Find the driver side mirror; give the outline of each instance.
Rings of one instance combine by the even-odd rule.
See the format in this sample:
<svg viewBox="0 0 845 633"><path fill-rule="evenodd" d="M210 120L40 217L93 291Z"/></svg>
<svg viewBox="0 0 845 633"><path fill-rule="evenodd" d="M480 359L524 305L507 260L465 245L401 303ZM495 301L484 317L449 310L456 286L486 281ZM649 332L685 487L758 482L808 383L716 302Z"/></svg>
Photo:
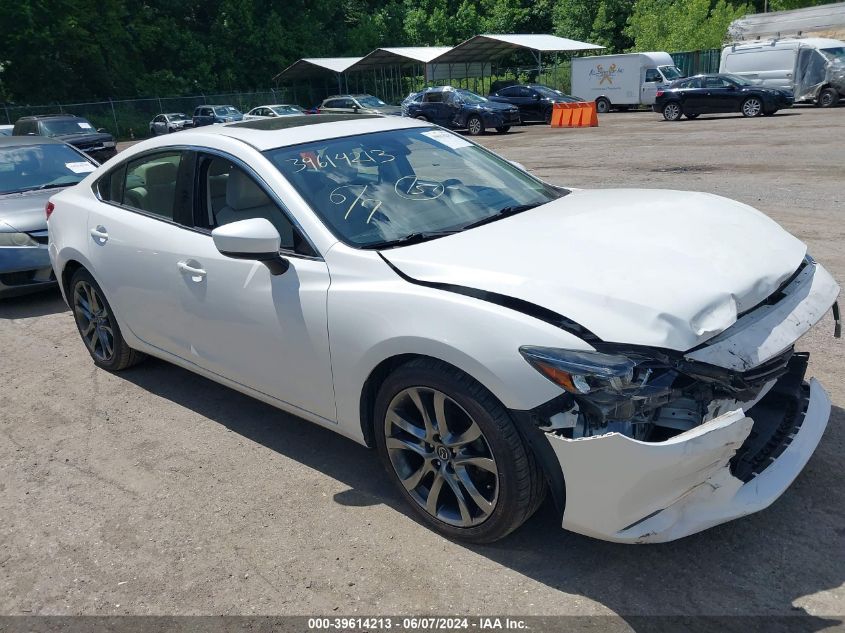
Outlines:
<svg viewBox="0 0 845 633"><path fill-rule="evenodd" d="M541 96L537 93L534 93L532 97L534 101L539 101L541 100Z"/></svg>
<svg viewBox="0 0 845 633"><path fill-rule="evenodd" d="M277 230L270 221L265 218L252 218L229 223L214 229L211 234L216 248L222 254L230 258L260 261L265 264L273 275L282 275L289 267L289 262L279 254L281 239Z"/></svg>

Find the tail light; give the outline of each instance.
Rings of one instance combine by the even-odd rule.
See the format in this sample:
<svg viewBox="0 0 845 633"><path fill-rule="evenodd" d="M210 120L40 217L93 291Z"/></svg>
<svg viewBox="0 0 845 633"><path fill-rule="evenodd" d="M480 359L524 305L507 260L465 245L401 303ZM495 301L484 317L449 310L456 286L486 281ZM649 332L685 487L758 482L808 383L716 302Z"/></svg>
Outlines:
<svg viewBox="0 0 845 633"><path fill-rule="evenodd" d="M660 89L658 89L655 96L660 97L664 95L664 90Z"/></svg>
<svg viewBox="0 0 845 633"><path fill-rule="evenodd" d="M54 204L50 201L48 201L45 206L45 211L46 219L49 220L55 208Z"/></svg>

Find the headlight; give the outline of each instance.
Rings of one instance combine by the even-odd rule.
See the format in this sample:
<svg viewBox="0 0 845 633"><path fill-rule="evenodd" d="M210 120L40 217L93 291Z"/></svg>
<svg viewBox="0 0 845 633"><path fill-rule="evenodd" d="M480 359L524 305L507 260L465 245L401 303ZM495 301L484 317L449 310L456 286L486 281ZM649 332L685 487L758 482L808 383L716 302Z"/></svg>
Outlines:
<svg viewBox="0 0 845 633"><path fill-rule="evenodd" d="M574 395L583 395L598 391L610 391L616 393L622 393L632 387L639 387L634 381L637 362L623 355L586 351L580 351L528 346L522 346L519 350L525 359L536 369L550 380Z"/></svg>
<svg viewBox="0 0 845 633"><path fill-rule="evenodd" d="M38 246L38 242L25 233L19 232L15 232L11 233L0 233L0 247L7 247L11 246L15 247Z"/></svg>

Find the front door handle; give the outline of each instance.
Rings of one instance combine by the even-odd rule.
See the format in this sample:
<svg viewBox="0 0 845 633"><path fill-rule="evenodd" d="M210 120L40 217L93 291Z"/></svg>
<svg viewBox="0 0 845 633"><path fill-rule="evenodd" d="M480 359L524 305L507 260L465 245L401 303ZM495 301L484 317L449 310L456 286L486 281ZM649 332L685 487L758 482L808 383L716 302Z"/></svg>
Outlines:
<svg viewBox="0 0 845 633"><path fill-rule="evenodd" d="M101 243L105 243L108 239L108 234L104 226L98 226L90 230L91 236L96 240Z"/></svg>
<svg viewBox="0 0 845 633"><path fill-rule="evenodd" d="M184 274L192 275L193 280L198 281L206 276L206 271L200 268L192 266L186 261L181 261L177 263L177 268Z"/></svg>

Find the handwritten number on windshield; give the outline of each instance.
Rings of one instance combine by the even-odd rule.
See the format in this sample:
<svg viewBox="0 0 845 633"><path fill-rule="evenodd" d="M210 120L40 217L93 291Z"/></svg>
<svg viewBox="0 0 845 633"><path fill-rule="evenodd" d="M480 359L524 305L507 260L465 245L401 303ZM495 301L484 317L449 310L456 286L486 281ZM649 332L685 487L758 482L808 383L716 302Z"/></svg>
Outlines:
<svg viewBox="0 0 845 633"><path fill-rule="evenodd" d="M329 199L334 204L340 205L345 204L355 195L354 199L348 207L343 219L348 221L349 217L355 208L359 207L369 212L365 223L370 223L373 216L383 204L381 200L366 196L370 185L364 185L356 196L354 191L361 185L344 185L333 190L330 194ZM342 192L343 189L348 189L348 195Z"/></svg>
<svg viewBox="0 0 845 633"><path fill-rule="evenodd" d="M327 149L319 156L314 152L303 152L299 158L286 159L286 162L291 162L295 168L294 174L307 169L316 170L330 168L337 168L337 163L344 161L351 167L367 164L378 165L395 161L395 156L388 153L383 150L375 149L363 150L350 153L333 153L333 157Z"/></svg>

